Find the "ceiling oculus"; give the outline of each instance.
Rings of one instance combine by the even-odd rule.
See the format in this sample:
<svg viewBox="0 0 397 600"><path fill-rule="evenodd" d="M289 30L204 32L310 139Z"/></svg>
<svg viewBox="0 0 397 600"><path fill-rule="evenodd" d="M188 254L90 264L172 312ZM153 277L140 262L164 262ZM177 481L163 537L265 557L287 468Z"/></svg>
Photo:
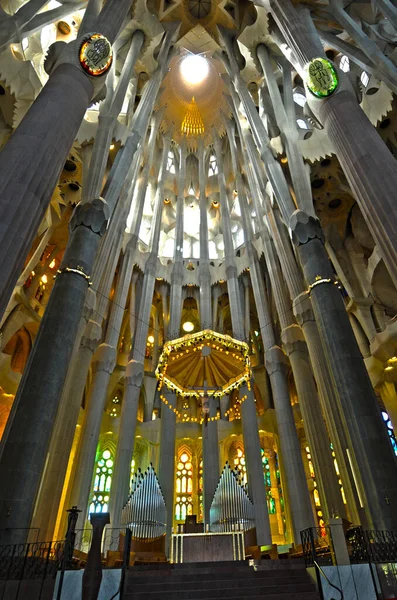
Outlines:
<svg viewBox="0 0 397 600"><path fill-rule="evenodd" d="M207 59L200 55L190 54L181 60L180 66L180 70L183 80L187 83L193 85L197 85L203 82L207 77L209 73L209 65Z"/></svg>

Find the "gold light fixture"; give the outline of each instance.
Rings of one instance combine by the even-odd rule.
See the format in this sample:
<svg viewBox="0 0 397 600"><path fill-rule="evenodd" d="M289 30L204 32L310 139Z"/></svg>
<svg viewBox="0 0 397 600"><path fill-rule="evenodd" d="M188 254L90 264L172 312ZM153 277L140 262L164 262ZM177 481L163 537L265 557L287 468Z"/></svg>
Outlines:
<svg viewBox="0 0 397 600"><path fill-rule="evenodd" d="M185 332L189 333L193 331L194 329L194 325L191 321L187 321L183 323L182 328Z"/></svg>
<svg viewBox="0 0 397 600"><path fill-rule="evenodd" d="M154 341L154 337L153 335L149 335L148 338L148 342L151 344L153 344L155 340Z"/></svg>
<svg viewBox="0 0 397 600"><path fill-rule="evenodd" d="M188 107L184 118L181 127L181 133L187 136L193 136L202 135L204 132L204 124L200 113L198 108L194 96L191 102Z"/></svg>

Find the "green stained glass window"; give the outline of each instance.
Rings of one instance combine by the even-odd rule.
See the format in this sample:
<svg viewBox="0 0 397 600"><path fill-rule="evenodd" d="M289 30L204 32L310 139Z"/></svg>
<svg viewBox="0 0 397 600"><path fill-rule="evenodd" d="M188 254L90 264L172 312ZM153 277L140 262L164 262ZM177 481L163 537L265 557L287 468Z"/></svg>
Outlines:
<svg viewBox="0 0 397 600"><path fill-rule="evenodd" d="M337 88L339 81L337 72L333 64L327 59L319 57L314 59L307 64L305 68L305 78L306 86L313 95L319 98L324 98L330 96Z"/></svg>
<svg viewBox="0 0 397 600"><path fill-rule="evenodd" d="M89 513L99 513L108 511L109 495L111 487L111 483L114 464L114 457L109 450L105 450L100 454L95 467L94 487L89 507Z"/></svg>

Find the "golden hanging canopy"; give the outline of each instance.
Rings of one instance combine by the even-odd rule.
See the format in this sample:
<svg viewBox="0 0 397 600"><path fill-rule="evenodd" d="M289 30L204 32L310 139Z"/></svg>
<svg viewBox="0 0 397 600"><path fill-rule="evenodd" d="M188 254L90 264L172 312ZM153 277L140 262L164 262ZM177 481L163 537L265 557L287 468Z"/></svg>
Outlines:
<svg viewBox="0 0 397 600"><path fill-rule="evenodd" d="M183 396L201 397L205 391L208 395L222 396L250 382L251 370L248 344L210 330L206 330L170 341L165 344L156 371L156 375L160 383L160 388L164 385L168 388L177 392Z"/></svg>

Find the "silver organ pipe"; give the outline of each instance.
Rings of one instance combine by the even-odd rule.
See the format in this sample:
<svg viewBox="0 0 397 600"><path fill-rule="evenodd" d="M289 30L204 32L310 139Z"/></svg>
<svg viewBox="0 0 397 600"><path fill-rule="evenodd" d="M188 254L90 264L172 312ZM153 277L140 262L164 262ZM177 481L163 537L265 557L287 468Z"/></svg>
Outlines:
<svg viewBox="0 0 397 600"><path fill-rule="evenodd" d="M228 463L226 463L217 486L210 509L210 523L211 531L216 532L229 532L237 530L242 530L246 531L255 527L254 510L253 504L249 497L245 487L241 483L239 473L231 469Z"/></svg>
<svg viewBox="0 0 397 600"><path fill-rule="evenodd" d="M139 469L133 476L131 483L131 492L127 501L122 511L122 523L131 530L133 538L138 539L152 540L160 537L165 534L166 528L166 508L163 496L156 474L151 464L143 474Z"/></svg>

